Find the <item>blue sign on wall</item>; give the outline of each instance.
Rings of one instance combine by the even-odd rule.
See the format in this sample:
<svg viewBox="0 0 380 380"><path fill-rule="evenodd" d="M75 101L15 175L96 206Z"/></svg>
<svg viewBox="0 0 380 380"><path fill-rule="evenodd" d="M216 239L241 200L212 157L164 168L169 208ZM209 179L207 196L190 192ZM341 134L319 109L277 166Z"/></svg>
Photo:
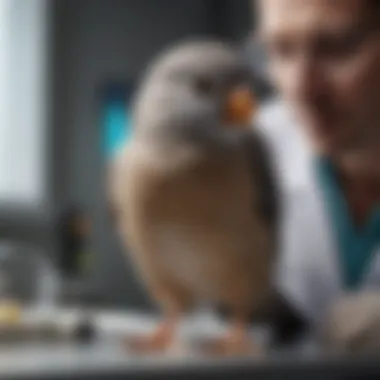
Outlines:
<svg viewBox="0 0 380 380"><path fill-rule="evenodd" d="M104 140L105 155L110 159L117 151L130 137L132 133L132 123L130 111L131 91L127 86L120 84L110 84L102 95L102 125Z"/></svg>

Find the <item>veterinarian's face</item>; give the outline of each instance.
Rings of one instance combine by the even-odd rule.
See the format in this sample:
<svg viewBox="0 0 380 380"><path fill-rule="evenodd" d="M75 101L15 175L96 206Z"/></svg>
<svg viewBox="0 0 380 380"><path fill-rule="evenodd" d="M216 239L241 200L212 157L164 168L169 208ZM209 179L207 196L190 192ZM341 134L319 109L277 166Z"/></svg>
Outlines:
<svg viewBox="0 0 380 380"><path fill-rule="evenodd" d="M361 152L380 139L380 41L378 8L373 2L365 0L261 0L259 4L261 15L260 32L268 53L272 77L279 90L299 117L309 136L320 151L327 153Z"/></svg>

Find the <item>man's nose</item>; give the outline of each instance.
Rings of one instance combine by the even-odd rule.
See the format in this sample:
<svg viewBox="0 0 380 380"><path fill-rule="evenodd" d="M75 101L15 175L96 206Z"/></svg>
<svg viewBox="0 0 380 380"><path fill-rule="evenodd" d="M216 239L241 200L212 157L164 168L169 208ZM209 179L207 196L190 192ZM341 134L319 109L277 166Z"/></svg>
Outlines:
<svg viewBox="0 0 380 380"><path fill-rule="evenodd" d="M325 91L325 82L322 70L316 59L310 56L305 56L299 59L293 70L291 79L293 96L296 100L307 103L312 102L319 98Z"/></svg>

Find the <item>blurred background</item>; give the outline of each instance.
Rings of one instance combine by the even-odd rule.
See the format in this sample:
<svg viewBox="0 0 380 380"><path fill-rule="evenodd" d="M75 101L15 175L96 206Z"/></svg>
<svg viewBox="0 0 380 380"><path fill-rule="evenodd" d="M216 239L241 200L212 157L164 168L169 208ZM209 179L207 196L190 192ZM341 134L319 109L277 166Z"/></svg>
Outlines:
<svg viewBox="0 0 380 380"><path fill-rule="evenodd" d="M79 340L87 339L93 334L91 321L94 316L106 335L115 327L116 337L122 337L126 326L134 330L145 322L140 316L132 321L126 318L134 312L154 311L154 307L126 258L111 222L106 194L106 170L111 158L122 142L128 139L131 128L129 106L140 77L149 63L162 49L187 38L211 36L224 38L237 44L244 51L257 75L257 94L262 102L272 99L272 89L265 76L265 57L252 38L255 22L255 15L248 0L0 0L0 377L8 380L19 378L52 378L50 370L57 374L54 378L75 378L73 370L79 368L78 379L88 368L91 379L99 379L97 371L103 364L109 370L117 364L128 365L123 351L116 352L113 348L94 348L88 351L60 349L54 351L44 343L53 337L65 341L68 332L52 328L52 322L57 321L65 309L77 310L75 333ZM312 363L310 368L288 366L287 370L302 378L325 378L323 371L315 372ZM41 314L20 313L20 304L31 310L51 310L40 335L30 332L41 320ZM202 376L207 379L235 376L237 369L233 366L230 373L223 367L218 377ZM13 354L8 343L21 342L21 348L31 342L33 347L23 352L18 344ZM265 378L275 378L264 375L273 367L267 366L260 374ZM246 379L249 373L243 365L240 371ZM27 324L20 330L19 320ZM36 348L36 336L42 347ZM71 321L65 317L63 325ZM211 331L207 323L204 331ZM20 376L33 372L34 376ZM338 367L325 367L335 371Z"/></svg>
<svg viewBox="0 0 380 380"><path fill-rule="evenodd" d="M26 297L53 302L90 304L109 308L146 310L152 307L134 275L125 263L121 248L110 223L105 196L105 168L115 149L128 135L130 127L128 105L140 76L148 63L159 51L175 42L191 37L204 36L222 37L237 42L249 57L260 74L264 58L248 38L254 25L254 16L248 0L0 0L0 118L0 249L3 266L13 268L11 274L7 268L10 285L4 286L4 296ZM269 89L264 80L258 94L267 97ZM23 265L36 271L26 270L30 277L28 281Z"/></svg>

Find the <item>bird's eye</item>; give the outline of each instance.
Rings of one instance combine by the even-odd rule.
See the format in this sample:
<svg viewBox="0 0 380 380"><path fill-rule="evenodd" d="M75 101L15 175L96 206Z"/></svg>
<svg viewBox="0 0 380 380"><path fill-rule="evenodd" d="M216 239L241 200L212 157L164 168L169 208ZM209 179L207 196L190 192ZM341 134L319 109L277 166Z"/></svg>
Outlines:
<svg viewBox="0 0 380 380"><path fill-rule="evenodd" d="M204 77L200 77L196 79L195 84L195 88L197 92L203 95L207 95L213 92L215 86L212 80L208 78Z"/></svg>

